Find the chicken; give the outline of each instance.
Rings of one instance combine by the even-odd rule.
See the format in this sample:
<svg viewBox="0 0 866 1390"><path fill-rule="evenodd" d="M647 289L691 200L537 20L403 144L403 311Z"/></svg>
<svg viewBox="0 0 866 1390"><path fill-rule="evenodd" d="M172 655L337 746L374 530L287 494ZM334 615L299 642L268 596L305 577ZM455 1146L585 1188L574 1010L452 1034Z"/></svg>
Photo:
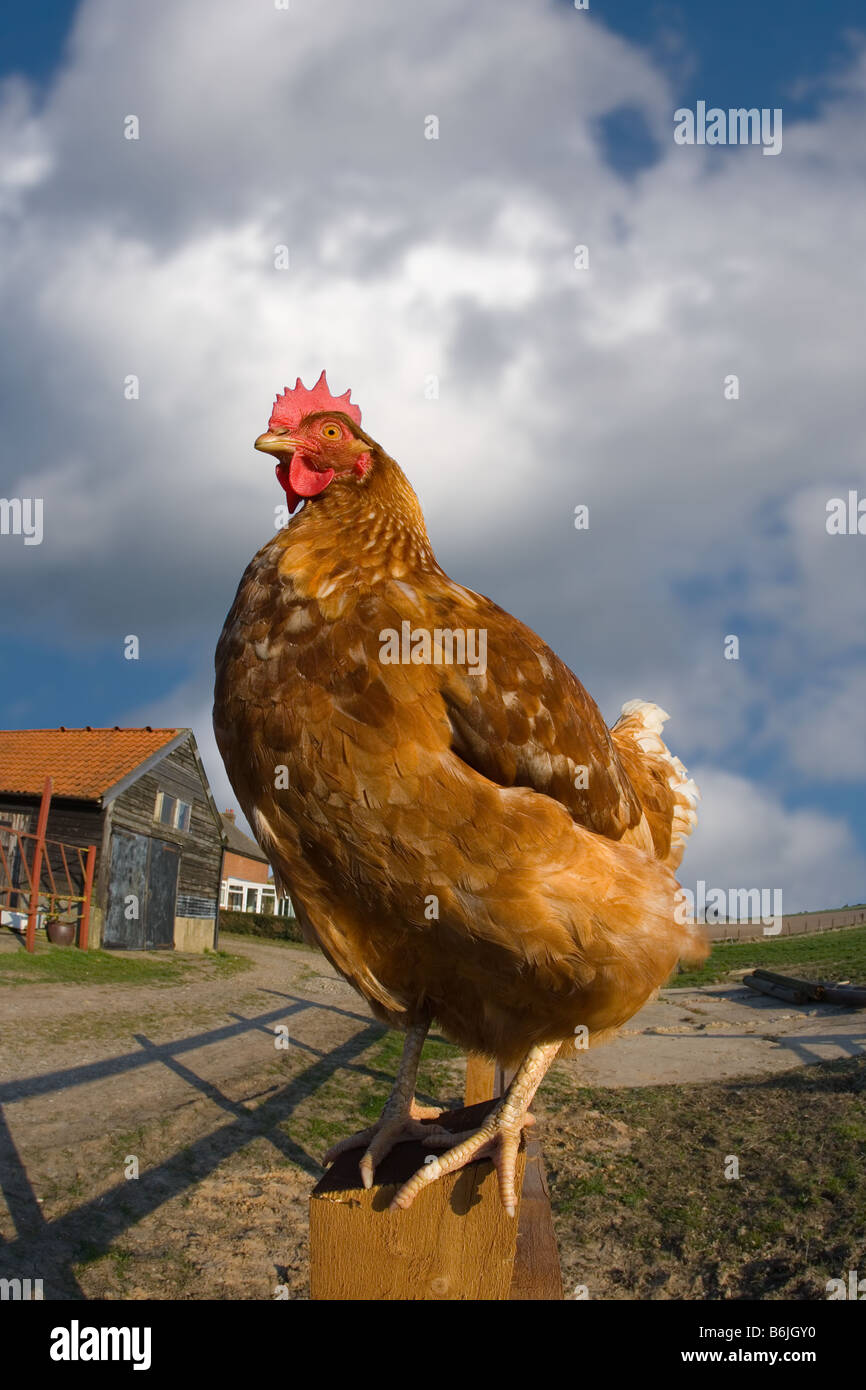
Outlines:
<svg viewBox="0 0 866 1390"><path fill-rule="evenodd" d="M674 873L695 820L697 789L660 737L665 712L643 701L630 701L611 731L578 679L536 634L490 600L449 579L435 559L417 498L399 465L364 431L350 394L331 396L324 371L313 389L285 389L255 447L273 456L290 512L305 498L303 511L263 545L244 573L217 647L214 728L231 783L282 890L290 893L305 935L365 998L377 1019L406 1033L402 1064L379 1122L337 1145L327 1157L360 1146L362 1180L370 1187L377 1162L400 1140L423 1136L432 1151L426 1163L395 1195L393 1206L407 1207L424 1185L484 1154L494 1159L504 1206L515 1213L514 1162L531 1099L553 1060L615 1031L666 981L679 959L704 959L707 943L679 906ZM414 1087L423 1041L433 1021L456 1044L518 1070L484 1126L455 1140L415 1104Z"/></svg>

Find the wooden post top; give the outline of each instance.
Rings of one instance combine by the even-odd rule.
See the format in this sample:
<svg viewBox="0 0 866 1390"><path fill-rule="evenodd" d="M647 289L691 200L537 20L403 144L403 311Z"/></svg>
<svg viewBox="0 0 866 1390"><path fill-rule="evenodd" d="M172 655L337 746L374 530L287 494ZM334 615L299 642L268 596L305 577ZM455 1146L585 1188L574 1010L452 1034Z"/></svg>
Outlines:
<svg viewBox="0 0 866 1390"><path fill-rule="evenodd" d="M313 1299L413 1301L506 1299L510 1288L517 1236L517 1219L508 1217L500 1202L495 1172L489 1160L474 1161L459 1171L442 1177L419 1194L409 1209L392 1212L387 1209L398 1187L412 1176L432 1151L413 1141L398 1144L378 1167L374 1187L364 1190L358 1168L361 1149L341 1155L313 1191L310 1210L311 1294ZM488 1102L443 1114L438 1121L453 1133L478 1127L496 1102ZM518 1192L522 1186L525 1152L518 1155Z"/></svg>
<svg viewBox="0 0 866 1390"><path fill-rule="evenodd" d="M408 1210L392 1212L387 1209L398 1187L412 1176L432 1151L413 1141L398 1144L378 1167L374 1187L365 1190L358 1170L361 1148L341 1155L312 1191L310 1210L311 1297L318 1300L436 1301L506 1300L510 1298L562 1298L554 1243L555 1278L551 1278L550 1260L544 1261L540 1284L529 1268L515 1267L518 1245L538 1262L546 1238L544 1224L551 1214L542 1193L543 1173L534 1175L525 1192L530 1230L525 1230L523 1197L516 1218L509 1218L501 1204L495 1171L489 1159L476 1160L458 1172L445 1175L420 1193ZM490 1100L443 1114L435 1121L455 1134L481 1125L497 1101ZM517 1191L523 1194L527 1152L525 1141L518 1154Z"/></svg>

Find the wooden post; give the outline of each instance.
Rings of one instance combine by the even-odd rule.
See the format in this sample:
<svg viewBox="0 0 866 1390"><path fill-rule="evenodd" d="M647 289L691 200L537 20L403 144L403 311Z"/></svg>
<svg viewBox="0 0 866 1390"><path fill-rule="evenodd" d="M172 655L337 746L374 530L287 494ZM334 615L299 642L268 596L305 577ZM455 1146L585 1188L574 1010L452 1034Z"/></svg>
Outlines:
<svg viewBox="0 0 866 1390"><path fill-rule="evenodd" d="M360 1149L343 1154L314 1188L310 1208L311 1298L318 1300L438 1301L497 1300L561 1300L563 1296L558 1254L540 1145L534 1131L527 1131L519 1152L516 1179L519 1206L516 1218L509 1218L501 1205L495 1171L490 1160L481 1160L440 1179L421 1192L407 1211L388 1211L394 1193L422 1164L429 1151L416 1141L399 1144L378 1167L374 1188L363 1189L358 1169ZM490 1060L470 1053L467 1059L466 1107L445 1113L434 1121L455 1133L481 1125L511 1077Z"/></svg>
<svg viewBox="0 0 866 1390"><path fill-rule="evenodd" d="M518 1236L509 1299L518 1301L537 1300L561 1300L563 1296L560 1266L540 1141L534 1131L528 1131L525 1138L526 1164L518 1222ZM477 1054L467 1055L465 1105L503 1095L514 1074L512 1070Z"/></svg>
<svg viewBox="0 0 866 1390"><path fill-rule="evenodd" d="M89 923L96 855L96 846L90 846L87 851L84 888L84 894L82 906L81 921L78 943L79 948L84 950L88 949L89 941Z"/></svg>
<svg viewBox="0 0 866 1390"><path fill-rule="evenodd" d="M563 1300L562 1278L548 1189L539 1139L530 1130L525 1133L526 1165L520 1210L518 1216L518 1237L509 1299L515 1301Z"/></svg>
<svg viewBox="0 0 866 1390"><path fill-rule="evenodd" d="M390 1212L388 1208L396 1189L414 1173L431 1151L415 1141L398 1144L379 1166L373 1188L363 1189L358 1169L360 1149L342 1155L313 1190L310 1211L311 1297L318 1300L438 1301L507 1300L511 1286L520 1218L509 1218L501 1204L495 1172L490 1160L481 1160L438 1180L418 1195L409 1210ZM491 1108L490 1102L443 1114L436 1122L455 1132L480 1126ZM521 1194L526 1154L522 1146L518 1156L517 1191Z"/></svg>
<svg viewBox="0 0 866 1390"><path fill-rule="evenodd" d="M53 789L53 781L49 776L45 782L40 807L37 825L33 862L31 872L31 889L28 919L26 930L26 950L32 954L35 949L35 932L40 892L41 869L45 843L47 823Z"/></svg>
<svg viewBox="0 0 866 1390"><path fill-rule="evenodd" d="M497 1085L497 1063L479 1054L469 1053L467 1057L466 1076L464 1094L464 1105L469 1106L492 1099L500 1094Z"/></svg>
<svg viewBox="0 0 866 1390"><path fill-rule="evenodd" d="M500 1064L479 1054L469 1053L467 1057L464 1104L469 1105L504 1095L515 1073L515 1068L505 1068Z"/></svg>

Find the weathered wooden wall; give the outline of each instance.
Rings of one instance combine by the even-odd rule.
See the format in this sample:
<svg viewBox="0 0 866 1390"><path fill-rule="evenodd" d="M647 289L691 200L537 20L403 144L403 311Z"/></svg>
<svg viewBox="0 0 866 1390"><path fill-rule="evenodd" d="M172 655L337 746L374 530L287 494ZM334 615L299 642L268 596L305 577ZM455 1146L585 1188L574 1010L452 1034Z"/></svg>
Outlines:
<svg viewBox="0 0 866 1390"><path fill-rule="evenodd" d="M112 821L114 826L139 833L154 836L178 847L182 854L178 888L178 894L218 901L222 846L220 831L214 819L191 746L186 741L114 799L112 803ZM158 790L188 802L192 807L189 831L180 831L155 820L156 797Z"/></svg>
<svg viewBox="0 0 866 1390"><path fill-rule="evenodd" d="M46 830L46 837L49 842L61 842L65 845L86 848L91 845L100 846L103 833L103 812L97 804L92 802L67 800L61 801L54 800L51 805ZM30 834L35 832L38 817L39 803L32 798L8 796L0 799L0 823L15 823L15 828ZM55 845L49 843L46 853L57 881L58 891L67 884L62 867L62 855ZM75 891L83 891L82 869L76 855L66 855ZM43 885L48 881L43 873Z"/></svg>
<svg viewBox="0 0 866 1390"><path fill-rule="evenodd" d="M110 838L114 828L154 837L178 847L181 857L178 885L178 917L203 916L212 904L214 927L218 906L222 852L221 828L213 814L199 764L188 739L110 801L105 809L95 802L53 799L49 815L46 838L74 846L97 846L97 863L92 902L92 944L99 944L107 903L110 860ZM191 804L190 827L185 832L155 820L156 797L158 790ZM18 817L18 828L34 832L38 814L38 798L8 796L0 798L0 822ZM52 864L56 869L60 861L53 851Z"/></svg>

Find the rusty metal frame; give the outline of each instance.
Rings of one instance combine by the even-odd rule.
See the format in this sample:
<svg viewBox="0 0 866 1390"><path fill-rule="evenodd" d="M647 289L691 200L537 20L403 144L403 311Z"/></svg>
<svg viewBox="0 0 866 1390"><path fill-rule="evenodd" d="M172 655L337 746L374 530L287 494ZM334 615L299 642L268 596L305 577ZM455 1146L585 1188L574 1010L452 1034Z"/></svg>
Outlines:
<svg viewBox="0 0 866 1390"><path fill-rule="evenodd" d="M0 838L0 906L4 897L9 897L8 907L12 908L12 900L26 896L29 900L25 942L27 951L33 953L35 949L35 930L41 900L45 900L47 915L52 916L68 912L73 903L80 903L77 943L80 949L87 949L89 941L89 923L96 856L96 846L80 847L45 838L53 790L53 782L49 776L44 785L35 834L14 829L11 825L0 824L0 831L15 838L19 861L27 885L14 886L11 860ZM55 863L59 860L67 885L58 887L59 869L56 875L50 850L56 850ZM77 857L77 873L75 883L67 852ZM72 891L79 879L84 887L81 893ZM33 857L28 858L28 841ZM47 880L47 889L43 887L43 879Z"/></svg>

